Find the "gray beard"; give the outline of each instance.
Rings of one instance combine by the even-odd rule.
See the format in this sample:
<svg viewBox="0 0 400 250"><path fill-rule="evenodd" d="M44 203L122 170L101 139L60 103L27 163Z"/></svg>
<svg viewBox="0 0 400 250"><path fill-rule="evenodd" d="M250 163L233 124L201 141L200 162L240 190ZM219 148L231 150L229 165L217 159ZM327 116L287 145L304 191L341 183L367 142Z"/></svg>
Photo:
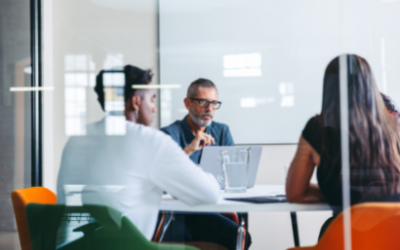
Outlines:
<svg viewBox="0 0 400 250"><path fill-rule="evenodd" d="M189 114L193 122L195 123L200 127L206 127L210 125L212 121L212 119L208 121L203 121L201 118L201 114L199 115L194 114L194 111L193 113L191 109L189 112Z"/></svg>

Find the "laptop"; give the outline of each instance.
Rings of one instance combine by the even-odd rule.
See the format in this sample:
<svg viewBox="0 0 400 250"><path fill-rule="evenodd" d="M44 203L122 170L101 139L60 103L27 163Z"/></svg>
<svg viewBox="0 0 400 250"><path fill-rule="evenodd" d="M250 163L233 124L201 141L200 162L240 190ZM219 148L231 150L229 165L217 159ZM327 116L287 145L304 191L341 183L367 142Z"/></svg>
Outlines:
<svg viewBox="0 0 400 250"><path fill-rule="evenodd" d="M220 152L224 150L236 148L251 148L250 154L250 158L248 174L248 184L247 188L251 188L254 187L258 169L261 155L262 151L262 146L210 146L203 148L199 166L206 172L213 174L216 178L218 180L217 175L218 177L218 170L220 162ZM218 181L222 190L224 187L224 183Z"/></svg>

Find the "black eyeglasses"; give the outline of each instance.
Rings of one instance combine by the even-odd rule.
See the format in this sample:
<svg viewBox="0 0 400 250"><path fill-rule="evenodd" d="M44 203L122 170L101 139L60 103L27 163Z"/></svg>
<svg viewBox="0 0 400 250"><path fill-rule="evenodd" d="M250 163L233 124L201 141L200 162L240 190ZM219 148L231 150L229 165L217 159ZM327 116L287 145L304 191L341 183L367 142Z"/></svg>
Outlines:
<svg viewBox="0 0 400 250"><path fill-rule="evenodd" d="M200 104L198 105L202 108L207 108L211 103L211 107L215 110L220 108L222 103L223 102L217 101L209 101L205 99L190 98L188 99L195 100Z"/></svg>

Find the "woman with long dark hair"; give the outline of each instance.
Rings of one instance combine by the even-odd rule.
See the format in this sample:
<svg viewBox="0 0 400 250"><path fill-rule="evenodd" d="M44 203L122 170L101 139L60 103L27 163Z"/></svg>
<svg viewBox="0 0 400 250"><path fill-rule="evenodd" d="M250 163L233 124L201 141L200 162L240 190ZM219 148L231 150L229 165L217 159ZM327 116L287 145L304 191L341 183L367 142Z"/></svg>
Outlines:
<svg viewBox="0 0 400 250"><path fill-rule="evenodd" d="M355 204L363 201L395 199L399 193L400 173L400 128L385 106L384 102L375 82L370 66L364 58L351 54L345 55L347 61L349 140L350 159L351 203ZM287 198L289 202L306 203L326 201L331 205L341 207L342 202L341 150L340 107L339 74L340 67L339 56L330 62L325 71L323 91L323 101L321 113L311 118L302 132L296 153L289 170L286 185ZM310 179L316 166L318 184L311 184Z"/></svg>

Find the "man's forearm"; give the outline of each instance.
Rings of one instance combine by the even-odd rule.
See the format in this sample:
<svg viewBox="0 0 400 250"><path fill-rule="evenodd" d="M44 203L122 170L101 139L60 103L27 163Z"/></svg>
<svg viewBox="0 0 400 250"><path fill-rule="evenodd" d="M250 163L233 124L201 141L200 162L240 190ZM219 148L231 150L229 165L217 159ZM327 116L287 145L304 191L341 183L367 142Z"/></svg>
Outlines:
<svg viewBox="0 0 400 250"><path fill-rule="evenodd" d="M192 149L191 151L191 148L188 146L183 149L185 153L189 156L194 153Z"/></svg>

